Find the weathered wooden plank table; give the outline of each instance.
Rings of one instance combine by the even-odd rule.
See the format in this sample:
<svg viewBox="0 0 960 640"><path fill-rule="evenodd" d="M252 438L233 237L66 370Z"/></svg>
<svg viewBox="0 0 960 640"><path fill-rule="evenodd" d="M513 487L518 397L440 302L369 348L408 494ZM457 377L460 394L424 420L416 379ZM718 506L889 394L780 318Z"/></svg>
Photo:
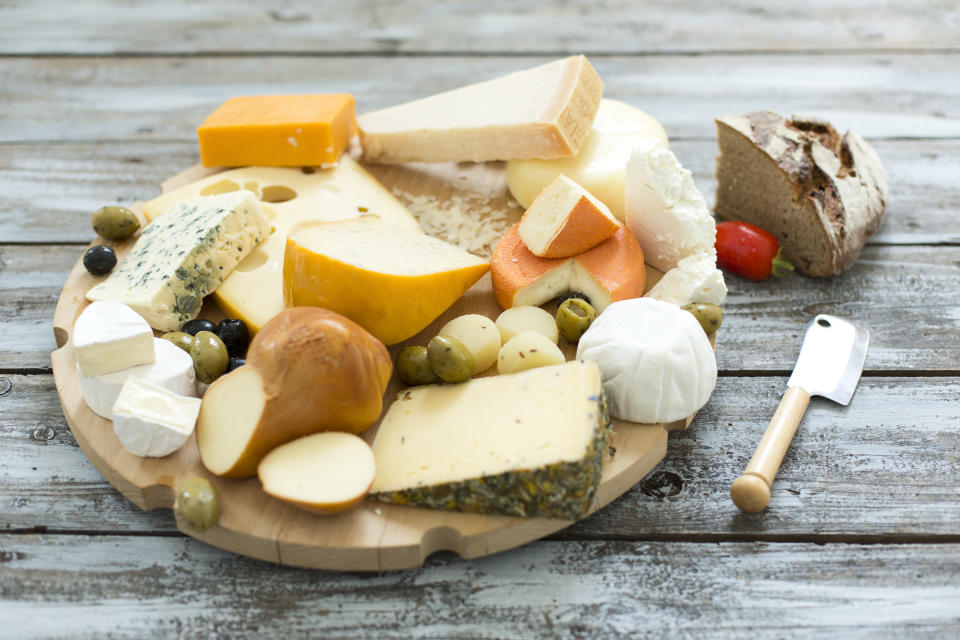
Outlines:
<svg viewBox="0 0 960 640"><path fill-rule="evenodd" d="M551 637L720 636L956 637L960 632L960 84L960 15L955 2L811 2L781 10L762 2L591 3L475 2L259 2L8 0L0 3L0 608L1 637L94 636ZM587 53L606 82L606 94L638 105L660 120L709 201L713 193L714 115L760 109L821 115L872 140L886 165L892 189L887 221L849 272L833 280L792 279L756 284L732 277L718 351L721 380L711 400L688 431L671 434L668 456L652 474L612 505L551 538L474 562L438 553L422 569L383 574L347 574L287 568L235 556L180 535L169 511L142 513L107 484L79 450L63 419L51 377L52 311L67 273L92 235L88 214L103 204L152 197L162 179L197 161L193 127L227 95L347 90L366 111L573 53ZM771 507L759 516L739 514L727 494L775 409L809 317L819 312L837 313L872 329L872 341L861 385L849 408L814 399L774 487Z"/></svg>

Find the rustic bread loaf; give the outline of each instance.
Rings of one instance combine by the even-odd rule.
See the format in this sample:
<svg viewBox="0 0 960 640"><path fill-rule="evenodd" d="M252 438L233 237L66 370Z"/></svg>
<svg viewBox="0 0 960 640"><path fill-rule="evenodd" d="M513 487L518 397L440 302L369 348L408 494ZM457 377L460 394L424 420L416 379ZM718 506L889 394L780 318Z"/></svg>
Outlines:
<svg viewBox="0 0 960 640"><path fill-rule="evenodd" d="M849 131L841 137L829 123L812 118L784 118L769 110L742 115L727 115L716 119L720 152L716 167L717 188L715 212L720 218L746 221L773 232L783 247L783 253L803 274L826 278L841 273L853 264L868 238L882 223L888 198L887 179L877 154L859 135Z"/></svg>

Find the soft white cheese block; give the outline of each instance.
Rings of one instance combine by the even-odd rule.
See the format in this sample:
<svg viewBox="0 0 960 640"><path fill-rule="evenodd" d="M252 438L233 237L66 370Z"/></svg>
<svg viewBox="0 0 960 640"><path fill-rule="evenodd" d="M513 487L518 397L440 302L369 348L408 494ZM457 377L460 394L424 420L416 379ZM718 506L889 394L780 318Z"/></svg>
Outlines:
<svg viewBox="0 0 960 640"><path fill-rule="evenodd" d="M155 359L153 333L146 320L125 304L112 301L101 301L88 305L74 323L72 339L75 359L83 375L89 377L124 369L137 365L152 363Z"/></svg>
<svg viewBox="0 0 960 640"><path fill-rule="evenodd" d="M152 338L156 357L155 362L131 367L117 371L90 377L84 376L78 365L77 370L81 389L87 405L97 414L107 419L111 418L114 405L127 378L136 377L169 390L179 395L193 397L197 397L197 385L192 358L186 352L169 341L159 338Z"/></svg>
<svg viewBox="0 0 960 640"><path fill-rule="evenodd" d="M655 144L635 149L627 165L626 195L626 222L641 246L647 263L664 272L670 271L683 258L713 249L716 235L715 222L703 197L695 185L689 170L682 167L671 151Z"/></svg>
<svg viewBox="0 0 960 640"><path fill-rule="evenodd" d="M716 384L717 374L715 355L703 330L693 315L672 304L648 298L638 298L616 302L607 307L581 338L577 350L577 358L582 361L593 361L599 365L611 415L622 420L641 423L671 422L688 417L707 402Z"/></svg>
<svg viewBox="0 0 960 640"><path fill-rule="evenodd" d="M242 190L224 194L191 198L175 204L145 228L129 253L105 280L88 291L87 298L91 300L114 300L125 303L143 316L153 328L162 331L179 330L184 322L197 317L204 297L214 291L239 262L270 235L270 223L255 195L249 191Z"/></svg>
<svg viewBox="0 0 960 640"><path fill-rule="evenodd" d="M135 377L129 377L124 384L113 408L112 418L116 435L125 448L133 454L144 457L162 457L173 453L183 445L194 431L201 404L201 399L178 395L164 388Z"/></svg>
<svg viewBox="0 0 960 640"><path fill-rule="evenodd" d="M645 296L682 306L696 301L721 305L726 298L727 290L722 271L716 267L716 254L715 249L682 258L675 267L667 272L648 292Z"/></svg>

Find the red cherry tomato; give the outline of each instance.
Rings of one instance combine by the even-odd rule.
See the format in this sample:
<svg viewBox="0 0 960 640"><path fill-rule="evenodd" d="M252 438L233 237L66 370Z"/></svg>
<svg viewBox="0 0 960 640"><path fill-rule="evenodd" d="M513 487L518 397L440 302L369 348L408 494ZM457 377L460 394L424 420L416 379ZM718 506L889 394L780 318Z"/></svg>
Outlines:
<svg viewBox="0 0 960 640"><path fill-rule="evenodd" d="M732 221L717 224L715 246L717 253L717 263L720 268L755 281L762 281L772 273L779 278L793 270L793 265L781 256L779 242L773 234L754 225L744 222Z"/></svg>

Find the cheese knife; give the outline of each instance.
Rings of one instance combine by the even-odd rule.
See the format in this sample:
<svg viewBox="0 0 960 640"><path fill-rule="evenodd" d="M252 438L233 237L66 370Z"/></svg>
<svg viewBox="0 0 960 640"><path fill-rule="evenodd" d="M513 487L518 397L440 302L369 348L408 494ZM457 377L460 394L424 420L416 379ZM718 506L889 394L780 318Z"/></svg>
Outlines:
<svg viewBox="0 0 960 640"><path fill-rule="evenodd" d="M796 364L778 408L743 474L731 485L731 496L735 504L742 510L749 513L759 512L767 506L770 498L770 488L792 439L813 395L821 396L843 405L849 405L862 372L869 340L869 331L835 316L820 313L808 326Z"/></svg>

